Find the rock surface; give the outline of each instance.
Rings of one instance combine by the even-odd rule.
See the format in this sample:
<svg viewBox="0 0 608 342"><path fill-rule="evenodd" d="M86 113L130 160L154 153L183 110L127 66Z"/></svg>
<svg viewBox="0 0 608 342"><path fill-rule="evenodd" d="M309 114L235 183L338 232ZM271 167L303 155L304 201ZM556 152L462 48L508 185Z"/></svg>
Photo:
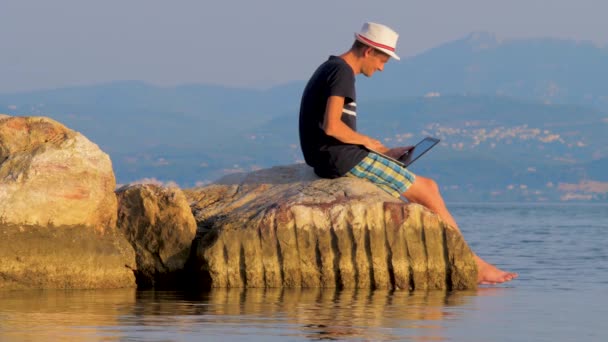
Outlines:
<svg viewBox="0 0 608 342"><path fill-rule="evenodd" d="M367 181L352 178L318 179L309 167L302 164L255 171L249 174L227 177L210 186L185 191L192 204L199 231L193 245L193 262L201 273L201 277L210 287L314 287L432 289L470 289L476 287L477 272L472 252L460 234L422 206L405 203L390 196Z"/></svg>
<svg viewBox="0 0 608 342"><path fill-rule="evenodd" d="M53 120L41 117L0 117L0 220L5 223L39 225L77 225L86 224L102 231L106 227L115 227L116 215L115 179L109 156L78 132L73 131Z"/></svg>
<svg viewBox="0 0 608 342"><path fill-rule="evenodd" d="M122 234L109 230L103 233L88 226L69 226L53 227L45 226L0 224L0 289L93 289L135 287L135 278L131 269L135 267L135 256L133 250Z"/></svg>
<svg viewBox="0 0 608 342"><path fill-rule="evenodd" d="M149 184L141 185L122 186L117 192L118 200L118 229L123 232L135 250L137 266L136 276L139 287L174 287L178 285L190 253L190 247L196 233L196 223L188 202L180 189L175 187L167 188Z"/></svg>
<svg viewBox="0 0 608 342"><path fill-rule="evenodd" d="M0 288L102 288L135 287L135 279L131 268L135 268L135 254L124 236L116 231L117 202L114 192L115 180L109 156L79 133L73 131L50 119L41 117L1 117L0 122Z"/></svg>

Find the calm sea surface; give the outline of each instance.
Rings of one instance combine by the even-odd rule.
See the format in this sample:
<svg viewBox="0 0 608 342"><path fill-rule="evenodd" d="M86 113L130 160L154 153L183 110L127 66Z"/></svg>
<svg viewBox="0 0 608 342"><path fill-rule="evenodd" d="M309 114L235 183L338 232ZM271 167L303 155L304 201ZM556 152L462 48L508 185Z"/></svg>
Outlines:
<svg viewBox="0 0 608 342"><path fill-rule="evenodd" d="M608 341L608 205L552 204L452 204L451 208L471 246L480 255L506 269L519 272L520 278L505 285L483 287L475 291L459 292L417 292L305 290L224 290L199 293L162 292L129 290L89 291L0 291L0 341L229 341L374 340L417 341Z"/></svg>

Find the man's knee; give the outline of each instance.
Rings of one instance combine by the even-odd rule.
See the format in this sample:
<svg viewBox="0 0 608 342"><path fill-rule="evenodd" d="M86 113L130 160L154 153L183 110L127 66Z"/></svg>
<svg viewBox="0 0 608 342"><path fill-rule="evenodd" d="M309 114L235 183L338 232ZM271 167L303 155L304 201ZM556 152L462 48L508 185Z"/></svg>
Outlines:
<svg viewBox="0 0 608 342"><path fill-rule="evenodd" d="M439 188L437 183L432 179L420 176L416 176L416 180L410 187L403 195L406 198L411 202L420 203L427 205L434 202L439 201L441 197L439 193Z"/></svg>
<svg viewBox="0 0 608 342"><path fill-rule="evenodd" d="M437 182L430 178L419 176L417 176L415 182L416 183L420 182L420 184L419 185L425 189L425 191L433 193L439 193L439 187L437 183Z"/></svg>

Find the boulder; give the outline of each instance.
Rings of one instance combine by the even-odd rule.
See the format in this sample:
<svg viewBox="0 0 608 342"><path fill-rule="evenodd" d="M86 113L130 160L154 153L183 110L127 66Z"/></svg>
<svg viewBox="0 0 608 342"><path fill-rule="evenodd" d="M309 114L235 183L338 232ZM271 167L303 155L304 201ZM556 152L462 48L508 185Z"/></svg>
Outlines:
<svg viewBox="0 0 608 342"><path fill-rule="evenodd" d="M135 280L131 268L135 267L134 252L124 237L116 231L117 201L114 193L115 181L110 158L95 145L79 133L69 129L54 120L42 117L1 117L0 122L0 235L0 288L102 288L135 287Z"/></svg>
<svg viewBox="0 0 608 342"><path fill-rule="evenodd" d="M179 287L181 281L184 277L184 269L189 256L191 244L196 232L196 223L188 202L180 189L176 187L165 187L149 184L134 185L124 186L117 191L118 203L118 228L128 239L135 251L137 267L136 274L137 282L139 287L148 287L153 286L157 288L170 287Z"/></svg>
<svg viewBox="0 0 608 342"><path fill-rule="evenodd" d="M0 218L6 223L44 225L73 225L86 224L102 231L107 227L115 227L116 217L116 198L114 191L116 184L111 162L109 156L100 150L98 146L79 133L69 129L54 120L41 117L0 117Z"/></svg>
<svg viewBox="0 0 608 342"><path fill-rule="evenodd" d="M248 174L232 175L206 187L186 190L198 225L198 233L192 247L192 262L205 286L216 287L298 287L415 289L470 289L476 287L477 271L472 252L459 232L447 225L436 215L420 205L406 203L389 195L369 182L357 178L318 179L307 165L299 164L256 171Z"/></svg>

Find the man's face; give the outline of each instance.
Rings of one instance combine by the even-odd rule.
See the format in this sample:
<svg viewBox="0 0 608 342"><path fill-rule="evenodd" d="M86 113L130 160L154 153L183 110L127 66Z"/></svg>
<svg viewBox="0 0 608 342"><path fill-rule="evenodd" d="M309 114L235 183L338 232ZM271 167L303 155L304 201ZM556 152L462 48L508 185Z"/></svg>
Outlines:
<svg viewBox="0 0 608 342"><path fill-rule="evenodd" d="M367 77L371 77L376 71L383 71L385 65L391 57L389 55L370 49L365 52L365 54L361 68L361 72Z"/></svg>

